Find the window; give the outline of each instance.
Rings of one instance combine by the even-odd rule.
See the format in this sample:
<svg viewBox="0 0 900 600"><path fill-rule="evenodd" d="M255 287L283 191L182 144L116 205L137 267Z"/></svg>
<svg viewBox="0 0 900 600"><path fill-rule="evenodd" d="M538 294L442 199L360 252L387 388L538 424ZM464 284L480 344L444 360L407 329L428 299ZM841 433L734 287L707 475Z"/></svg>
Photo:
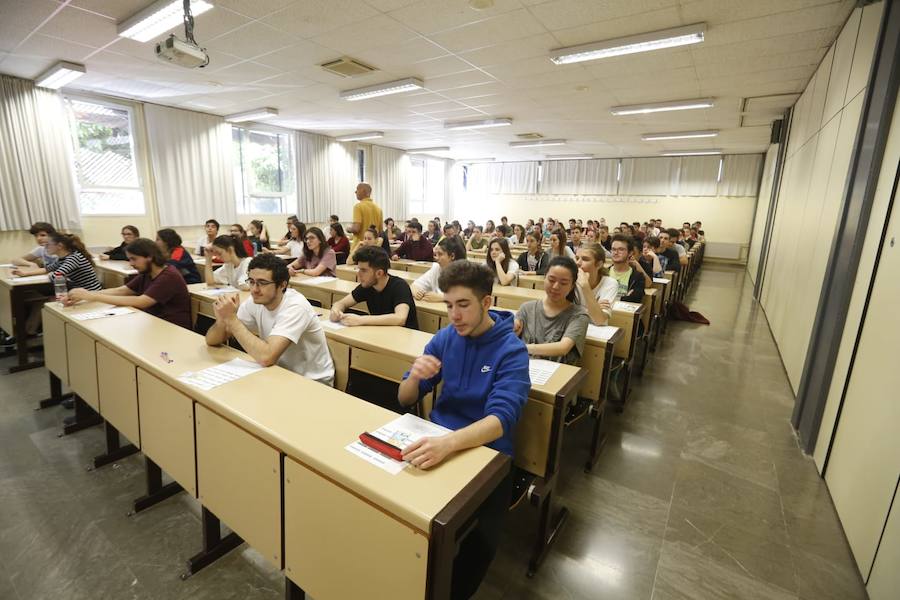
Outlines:
<svg viewBox="0 0 900 600"><path fill-rule="evenodd" d="M234 180L237 202L237 210L239 214L285 214L293 211L296 206L296 183L293 136L287 133L238 127L232 127L232 133L234 156Z"/></svg>
<svg viewBox="0 0 900 600"><path fill-rule="evenodd" d="M358 178L359 182L365 182L366 164L366 154L364 149L357 149L357 158Z"/></svg>
<svg viewBox="0 0 900 600"><path fill-rule="evenodd" d="M408 187L409 193L409 208L410 214L444 214L444 162L439 160L411 159L410 166Z"/></svg>
<svg viewBox="0 0 900 600"><path fill-rule="evenodd" d="M145 214L144 196L136 165L134 144L132 134L131 110L126 106L66 97L66 103L72 130L73 146L80 212L85 215L136 215Z"/></svg>

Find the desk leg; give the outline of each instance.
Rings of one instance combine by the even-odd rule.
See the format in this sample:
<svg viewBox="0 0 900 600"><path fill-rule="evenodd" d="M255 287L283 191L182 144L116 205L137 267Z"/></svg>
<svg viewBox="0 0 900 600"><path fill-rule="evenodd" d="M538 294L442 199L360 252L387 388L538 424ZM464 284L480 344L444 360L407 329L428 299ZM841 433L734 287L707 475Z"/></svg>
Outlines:
<svg viewBox="0 0 900 600"><path fill-rule="evenodd" d="M75 412L74 416L65 418L62 432L57 436L60 437L67 435L101 424L103 420L98 413L93 410L83 399L76 394L74 397L74 406Z"/></svg>
<svg viewBox="0 0 900 600"><path fill-rule="evenodd" d="M61 381L53 372L49 373L50 389L50 397L45 399L41 400L35 410L39 410L60 404L65 399L72 397L74 393L70 392L63 395Z"/></svg>
<svg viewBox="0 0 900 600"><path fill-rule="evenodd" d="M182 486L176 482L171 482L165 485L162 484L162 471L160 467L148 457L145 456L145 467L147 487L147 494L133 501L133 510L127 514L130 516L147 509L183 490Z"/></svg>
<svg viewBox="0 0 900 600"><path fill-rule="evenodd" d="M180 577L184 580L190 577L240 545L243 541L236 533L232 532L223 538L221 534L221 522L214 514L205 507L202 507L203 550L189 559L187 563L187 571Z"/></svg>
<svg viewBox="0 0 900 600"><path fill-rule="evenodd" d="M590 472L596 464L603 446L606 441L606 435L602 430L610 378L610 374L613 358L613 349L612 345L607 345L605 349L603 372L603 384L599 396L599 401L593 412L594 425L591 444L589 452L589 456L584 468L585 472Z"/></svg>
<svg viewBox="0 0 900 600"><path fill-rule="evenodd" d="M105 454L99 455L94 458L92 467L87 468L90 471L96 469L138 452L139 450L136 446L129 444L122 446L119 431L106 420L105 427L107 450Z"/></svg>
<svg viewBox="0 0 900 600"><path fill-rule="evenodd" d="M37 361L29 362L29 356L28 337L26 329L27 319L27 306L25 300L25 288L13 286L10 292L10 297L14 321L13 333L16 340L17 365L11 367L7 370L10 374L43 366L44 361Z"/></svg>
<svg viewBox="0 0 900 600"><path fill-rule="evenodd" d="M285 600L305 600L306 596L304 590L298 586L288 578L285 576Z"/></svg>

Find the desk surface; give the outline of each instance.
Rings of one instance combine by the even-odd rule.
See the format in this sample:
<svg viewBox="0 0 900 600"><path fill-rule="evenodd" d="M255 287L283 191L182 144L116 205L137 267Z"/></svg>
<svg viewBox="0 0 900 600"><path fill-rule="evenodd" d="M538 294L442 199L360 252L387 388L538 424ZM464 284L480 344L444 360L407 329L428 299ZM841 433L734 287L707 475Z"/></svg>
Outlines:
<svg viewBox="0 0 900 600"><path fill-rule="evenodd" d="M23 277L16 277L11 274L12 269L8 267L0 268L0 285L8 288L13 287L17 287L39 285L49 285L50 281L48 275L44 274L40 275Z"/></svg>
<svg viewBox="0 0 900 600"><path fill-rule="evenodd" d="M134 269L128 261L112 260L102 260L95 257L94 262L96 267L101 270L128 276L135 275L138 273L136 269Z"/></svg>
<svg viewBox="0 0 900 600"><path fill-rule="evenodd" d="M208 347L200 335L138 311L127 315L82 321L70 319L73 313L96 310L107 305L96 303L83 303L69 308L46 305L73 326L85 332L188 396L298 461L423 532L429 533L432 520L496 455L495 451L482 447L460 453L433 471L422 471L409 467L395 476L363 461L343 448L364 432L378 427L397 417L394 413L315 382L277 366L268 368L205 392L181 383L176 377L186 371L196 371L247 355L226 346ZM160 357L160 352L167 352L173 363L166 363Z"/></svg>

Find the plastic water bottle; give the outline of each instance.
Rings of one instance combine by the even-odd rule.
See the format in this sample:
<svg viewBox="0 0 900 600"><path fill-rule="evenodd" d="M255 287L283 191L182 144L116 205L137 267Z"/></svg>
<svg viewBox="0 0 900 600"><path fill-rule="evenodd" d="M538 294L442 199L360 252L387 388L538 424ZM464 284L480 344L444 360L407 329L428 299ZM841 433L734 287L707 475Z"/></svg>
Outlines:
<svg viewBox="0 0 900 600"><path fill-rule="evenodd" d="M65 276L59 272L54 273L52 278L53 282L56 301L60 302L62 305L67 297L67 284Z"/></svg>

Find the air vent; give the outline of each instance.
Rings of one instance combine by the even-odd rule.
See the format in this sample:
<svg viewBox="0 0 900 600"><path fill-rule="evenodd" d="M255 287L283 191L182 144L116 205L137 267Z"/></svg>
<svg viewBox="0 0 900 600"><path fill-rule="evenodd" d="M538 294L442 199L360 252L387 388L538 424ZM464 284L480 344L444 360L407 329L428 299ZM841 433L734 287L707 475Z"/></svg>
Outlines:
<svg viewBox="0 0 900 600"><path fill-rule="evenodd" d="M541 139L545 136L539 133L531 132L533 133L528 133L516 134L517 138L524 140L536 140Z"/></svg>
<svg viewBox="0 0 900 600"><path fill-rule="evenodd" d="M354 77L367 74L377 70L375 68L348 57L340 57L342 58L319 65L325 70L342 77Z"/></svg>

